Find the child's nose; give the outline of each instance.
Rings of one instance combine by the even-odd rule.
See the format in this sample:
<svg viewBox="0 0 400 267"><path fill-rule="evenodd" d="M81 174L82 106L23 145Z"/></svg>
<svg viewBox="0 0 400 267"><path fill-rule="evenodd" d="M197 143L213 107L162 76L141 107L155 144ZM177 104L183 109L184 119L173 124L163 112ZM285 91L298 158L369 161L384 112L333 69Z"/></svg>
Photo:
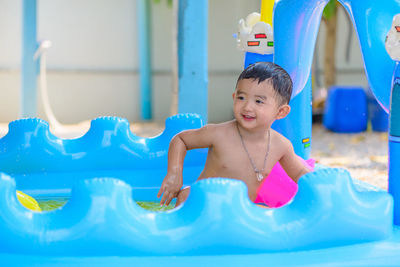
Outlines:
<svg viewBox="0 0 400 267"><path fill-rule="evenodd" d="M246 101L246 102L244 106L245 111L246 110L250 110L251 108L251 102L250 101Z"/></svg>

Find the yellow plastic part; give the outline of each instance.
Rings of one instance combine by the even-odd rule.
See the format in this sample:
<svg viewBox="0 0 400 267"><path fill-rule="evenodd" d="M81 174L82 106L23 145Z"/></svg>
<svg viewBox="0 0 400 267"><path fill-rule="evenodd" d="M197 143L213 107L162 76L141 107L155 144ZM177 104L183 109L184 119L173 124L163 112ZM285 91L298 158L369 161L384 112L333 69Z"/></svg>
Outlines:
<svg viewBox="0 0 400 267"><path fill-rule="evenodd" d="M36 211L41 211L41 209L39 205L35 199L28 195L22 192L17 190L17 197L19 201L20 201L23 206L31 210Z"/></svg>
<svg viewBox="0 0 400 267"><path fill-rule="evenodd" d="M274 2L276 1L272 0L262 0L261 7L261 21L262 21L271 25L272 27L273 12Z"/></svg>

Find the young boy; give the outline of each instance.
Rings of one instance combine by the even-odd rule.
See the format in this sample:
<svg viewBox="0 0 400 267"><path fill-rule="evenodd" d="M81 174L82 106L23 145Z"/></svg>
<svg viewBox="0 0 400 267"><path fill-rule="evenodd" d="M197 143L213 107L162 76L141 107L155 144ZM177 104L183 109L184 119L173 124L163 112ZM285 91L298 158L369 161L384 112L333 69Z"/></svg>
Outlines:
<svg viewBox="0 0 400 267"><path fill-rule="evenodd" d="M296 183L300 177L309 171L295 154L292 145L289 140L271 128L272 123L276 120L286 117L290 111L289 101L292 93L292 80L286 71L276 64L267 62L260 62L251 65L240 74L233 97L234 120L218 124L209 124L199 129L189 130L177 134L171 141L168 156L168 171L158 193L159 198L162 194L161 205L169 204L172 199L177 197L176 207L185 201L190 191L190 186L181 190L183 182L182 172L184 159L187 150L199 148L209 148L205 166L198 180L214 177L223 177L241 180L247 184L249 197L253 202L256 197L257 190L263 180L269 173L278 160L286 172Z"/></svg>

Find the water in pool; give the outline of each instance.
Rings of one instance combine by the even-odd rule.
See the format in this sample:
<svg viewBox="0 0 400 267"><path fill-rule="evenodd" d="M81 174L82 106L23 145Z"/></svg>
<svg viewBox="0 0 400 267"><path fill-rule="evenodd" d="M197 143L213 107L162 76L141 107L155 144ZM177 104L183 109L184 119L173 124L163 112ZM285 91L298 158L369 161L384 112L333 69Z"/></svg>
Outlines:
<svg viewBox="0 0 400 267"><path fill-rule="evenodd" d="M36 199L42 211L49 211L54 210L62 206L68 201L69 197L37 197ZM161 207L159 203L160 202L142 201L137 201L136 203L141 207L148 210L153 211L165 211L173 209L175 205L175 202L171 202L170 205Z"/></svg>

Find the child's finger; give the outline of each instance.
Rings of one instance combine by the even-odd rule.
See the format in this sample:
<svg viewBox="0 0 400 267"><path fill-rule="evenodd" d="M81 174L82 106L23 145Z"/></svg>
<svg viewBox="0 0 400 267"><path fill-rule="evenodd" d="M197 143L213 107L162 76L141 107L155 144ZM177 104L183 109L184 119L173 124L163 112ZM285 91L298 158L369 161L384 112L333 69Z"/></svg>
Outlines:
<svg viewBox="0 0 400 267"><path fill-rule="evenodd" d="M164 203L168 206L174 197L174 194L173 193L169 193L168 196L168 198L166 202Z"/></svg>
<svg viewBox="0 0 400 267"><path fill-rule="evenodd" d="M166 202L168 198L169 194L167 191L163 193L160 203L160 205L164 205Z"/></svg>
<svg viewBox="0 0 400 267"><path fill-rule="evenodd" d="M160 198L162 194L164 191L164 187L162 186L161 185L160 189L157 194L157 198Z"/></svg>

